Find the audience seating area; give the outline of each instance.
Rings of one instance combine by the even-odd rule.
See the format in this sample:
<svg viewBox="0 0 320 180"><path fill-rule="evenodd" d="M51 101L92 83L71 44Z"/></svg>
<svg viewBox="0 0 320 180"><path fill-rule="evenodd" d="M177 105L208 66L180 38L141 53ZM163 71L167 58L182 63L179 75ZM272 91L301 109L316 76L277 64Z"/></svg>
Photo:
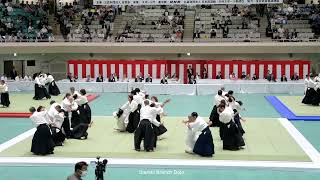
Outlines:
<svg viewBox="0 0 320 180"><path fill-rule="evenodd" d="M201 41L205 40L214 41L260 41L259 22L256 16L255 8L251 6L242 6L214 5L212 6L206 6L206 8L196 9L195 25L194 30L194 35L195 41Z"/></svg>
<svg viewBox="0 0 320 180"><path fill-rule="evenodd" d="M276 5L224 5L180 6L176 5L172 6L94 6L85 8L76 1L72 3L66 4L59 3L56 7L57 12L55 16L49 13L49 4L44 3L40 4L36 3L21 2L20 4L14 4L3 0L0 4L0 42L18 42L25 41L29 42L54 41L83 42L182 42L184 38L186 41L191 39L195 42L251 42L268 41L291 42L302 42L317 41L320 31L320 5L310 4L298 4L292 1L288 4ZM185 19L188 19L187 26L185 24ZM58 28L60 32L53 31ZM189 24L190 19L194 24Z"/></svg>
<svg viewBox="0 0 320 180"><path fill-rule="evenodd" d="M156 7L143 9L134 8L128 9L126 13L124 13L122 21L117 36L117 41L122 42L134 41L143 42L153 42L157 41L170 42L180 42L183 37L184 27L184 23L185 9L172 7L171 9L164 9L159 6L154 6Z"/></svg>

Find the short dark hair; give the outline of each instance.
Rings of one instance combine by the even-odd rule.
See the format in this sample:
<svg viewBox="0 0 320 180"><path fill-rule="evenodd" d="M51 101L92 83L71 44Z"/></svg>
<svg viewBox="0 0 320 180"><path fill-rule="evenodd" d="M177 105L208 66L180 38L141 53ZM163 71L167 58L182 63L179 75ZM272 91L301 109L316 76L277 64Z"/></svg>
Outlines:
<svg viewBox="0 0 320 180"><path fill-rule="evenodd" d="M158 98L156 96L152 96L151 98L152 100L152 98L155 99L156 102L158 102Z"/></svg>
<svg viewBox="0 0 320 180"><path fill-rule="evenodd" d="M83 166L88 166L88 164L86 162L82 161L75 164L75 173L77 170L81 170Z"/></svg>
<svg viewBox="0 0 320 180"><path fill-rule="evenodd" d="M218 90L218 95L222 95L222 90Z"/></svg>
<svg viewBox="0 0 320 180"><path fill-rule="evenodd" d="M235 101L238 102L238 103L241 107L243 104L243 102L241 101Z"/></svg>
<svg viewBox="0 0 320 180"><path fill-rule="evenodd" d="M40 105L37 109L37 112L40 112L42 108L43 108L45 107Z"/></svg>
<svg viewBox="0 0 320 180"><path fill-rule="evenodd" d="M86 95L86 90L85 89L81 89L80 92L81 95Z"/></svg>
<svg viewBox="0 0 320 180"><path fill-rule="evenodd" d="M139 88L135 88L135 92L138 93L140 92L140 89Z"/></svg>
<svg viewBox="0 0 320 180"><path fill-rule="evenodd" d="M146 106L149 105L149 100L145 100L144 103Z"/></svg>
<svg viewBox="0 0 320 180"><path fill-rule="evenodd" d="M29 112L33 113L37 111L36 110L35 107L30 107L29 110Z"/></svg>
<svg viewBox="0 0 320 180"><path fill-rule="evenodd" d="M231 90L229 90L228 93L229 95L233 95L234 92Z"/></svg>
<svg viewBox="0 0 320 180"><path fill-rule="evenodd" d="M134 90L133 89L130 93L133 95L136 95L136 91Z"/></svg>
<svg viewBox="0 0 320 180"><path fill-rule="evenodd" d="M198 113L197 112L193 112L192 111L191 116L197 118L198 117Z"/></svg>
<svg viewBox="0 0 320 180"><path fill-rule="evenodd" d="M50 101L50 105L54 104L56 102L57 101L54 100Z"/></svg>

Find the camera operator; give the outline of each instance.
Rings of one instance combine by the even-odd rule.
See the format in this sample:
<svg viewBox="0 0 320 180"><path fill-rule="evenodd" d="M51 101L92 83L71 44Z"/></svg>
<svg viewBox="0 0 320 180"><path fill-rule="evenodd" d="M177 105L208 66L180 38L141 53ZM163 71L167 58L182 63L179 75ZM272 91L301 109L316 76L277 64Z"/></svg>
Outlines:
<svg viewBox="0 0 320 180"><path fill-rule="evenodd" d="M72 175L68 176L67 180L82 180L82 177L85 177L87 174L87 170L88 164L86 162L82 161L75 164L75 171Z"/></svg>

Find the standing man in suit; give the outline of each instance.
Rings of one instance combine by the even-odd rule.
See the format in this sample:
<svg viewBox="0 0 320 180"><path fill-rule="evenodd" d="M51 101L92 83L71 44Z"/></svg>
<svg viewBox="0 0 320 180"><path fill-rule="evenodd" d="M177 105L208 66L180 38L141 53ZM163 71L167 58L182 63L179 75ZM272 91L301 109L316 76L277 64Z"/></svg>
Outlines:
<svg viewBox="0 0 320 180"><path fill-rule="evenodd" d="M17 75L18 75L16 70L14 66L13 66L11 71L10 74L11 79L14 80Z"/></svg>

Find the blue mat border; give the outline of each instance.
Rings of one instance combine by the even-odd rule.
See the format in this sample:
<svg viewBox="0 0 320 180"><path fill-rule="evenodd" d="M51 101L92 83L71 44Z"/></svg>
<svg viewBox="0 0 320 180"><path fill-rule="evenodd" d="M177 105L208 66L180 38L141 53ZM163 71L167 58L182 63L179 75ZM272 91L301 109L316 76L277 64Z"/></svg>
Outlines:
<svg viewBox="0 0 320 180"><path fill-rule="evenodd" d="M320 116L297 116L284 104L275 96L265 96L266 100L274 107L281 116L281 117L286 118L289 120L294 121L320 121Z"/></svg>

